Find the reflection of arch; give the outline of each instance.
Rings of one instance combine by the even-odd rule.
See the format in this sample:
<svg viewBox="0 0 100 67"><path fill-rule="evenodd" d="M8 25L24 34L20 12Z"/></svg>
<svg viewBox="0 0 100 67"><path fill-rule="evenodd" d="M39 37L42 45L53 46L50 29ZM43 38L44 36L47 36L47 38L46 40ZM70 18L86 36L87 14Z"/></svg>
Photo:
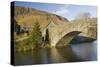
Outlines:
<svg viewBox="0 0 100 67"><path fill-rule="evenodd" d="M59 55L64 58L63 60L65 60L62 62L70 62L81 61L81 57L80 59L73 51L71 46L68 46L62 49L61 46L60 48L59 46L57 50L59 54ZM65 58L66 58L67 59L65 59ZM60 59L60 61L61 61L61 60Z"/></svg>
<svg viewBox="0 0 100 67"><path fill-rule="evenodd" d="M74 31L70 32L65 35L57 42L56 46L65 46L69 44L73 38L79 34L80 33L82 32L79 31Z"/></svg>

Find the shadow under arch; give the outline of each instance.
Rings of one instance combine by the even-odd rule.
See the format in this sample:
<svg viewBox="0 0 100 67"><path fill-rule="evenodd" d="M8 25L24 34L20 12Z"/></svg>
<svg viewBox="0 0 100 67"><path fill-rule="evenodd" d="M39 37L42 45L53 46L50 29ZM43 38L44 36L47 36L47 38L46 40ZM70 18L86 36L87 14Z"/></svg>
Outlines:
<svg viewBox="0 0 100 67"><path fill-rule="evenodd" d="M74 37L81 33L80 31L73 31L71 32L70 32L65 35L57 42L56 47L66 46L69 45L69 44Z"/></svg>

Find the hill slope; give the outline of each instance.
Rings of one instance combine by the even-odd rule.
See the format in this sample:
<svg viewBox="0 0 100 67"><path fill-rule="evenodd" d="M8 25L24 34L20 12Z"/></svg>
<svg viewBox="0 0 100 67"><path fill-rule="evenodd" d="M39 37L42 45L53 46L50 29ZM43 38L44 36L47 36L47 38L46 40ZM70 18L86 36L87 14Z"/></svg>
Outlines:
<svg viewBox="0 0 100 67"><path fill-rule="evenodd" d="M69 21L65 18L59 16L55 14L47 13L49 12L42 11L35 9L26 7L16 6L15 7L15 12L14 12L15 14L14 18L18 23L19 25L24 26L22 25L27 25L31 27L32 27L35 21L38 20L38 21L42 30L43 28L44 30L45 26L47 26L50 21L51 21L55 24L57 25L60 24L64 24L62 23L67 22Z"/></svg>

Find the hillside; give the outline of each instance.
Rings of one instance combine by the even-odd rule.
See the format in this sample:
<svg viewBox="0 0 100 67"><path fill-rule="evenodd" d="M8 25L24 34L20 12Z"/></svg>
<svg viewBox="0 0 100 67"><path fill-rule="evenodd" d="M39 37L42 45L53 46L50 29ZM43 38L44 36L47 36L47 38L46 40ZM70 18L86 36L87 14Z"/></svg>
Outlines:
<svg viewBox="0 0 100 67"><path fill-rule="evenodd" d="M54 14L53 14L43 11L38 10L33 8L23 7L19 6L15 6L15 10L14 8L15 12L14 11L15 14L14 19L17 21L20 26L27 25L31 27L33 27L35 21L37 20L39 22L41 29L44 29L47 24L48 26L48 24L51 20L54 24L58 25L59 24L63 24L64 22L68 22L68 20L67 19Z"/></svg>

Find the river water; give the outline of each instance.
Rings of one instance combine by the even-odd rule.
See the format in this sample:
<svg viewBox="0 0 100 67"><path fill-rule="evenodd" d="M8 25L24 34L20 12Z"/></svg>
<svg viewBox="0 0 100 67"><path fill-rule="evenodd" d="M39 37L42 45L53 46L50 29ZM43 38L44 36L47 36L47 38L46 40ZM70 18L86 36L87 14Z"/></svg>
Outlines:
<svg viewBox="0 0 100 67"><path fill-rule="evenodd" d="M15 65L24 65L39 64L43 64L58 63L73 62L89 61L96 61L97 59L97 41L93 41L95 42L88 43L76 44L72 44L69 46L65 48L66 47L56 48L46 48L38 49L33 51L21 52L15 52Z"/></svg>

